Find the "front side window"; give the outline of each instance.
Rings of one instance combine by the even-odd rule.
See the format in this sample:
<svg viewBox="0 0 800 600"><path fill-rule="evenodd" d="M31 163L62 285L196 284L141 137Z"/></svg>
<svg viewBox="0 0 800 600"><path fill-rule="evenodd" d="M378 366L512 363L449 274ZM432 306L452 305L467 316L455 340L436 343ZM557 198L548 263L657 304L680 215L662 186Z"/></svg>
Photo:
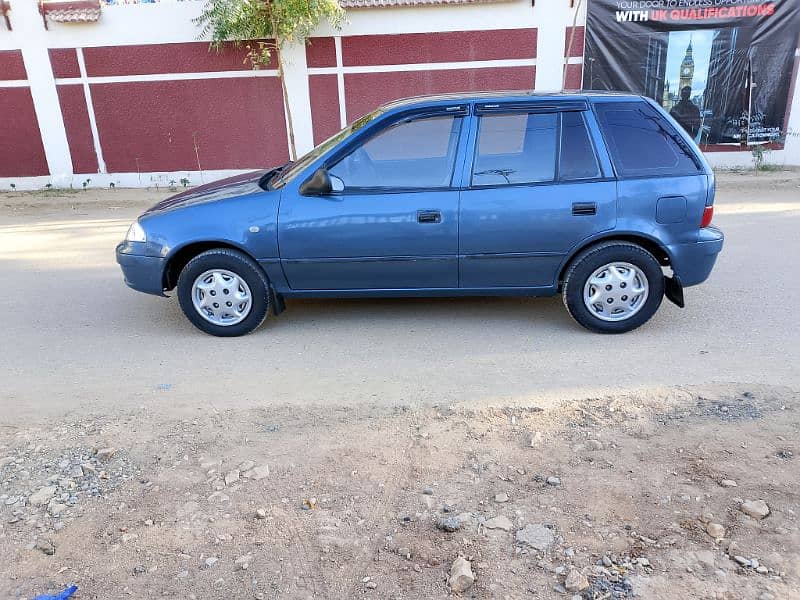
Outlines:
<svg viewBox="0 0 800 600"><path fill-rule="evenodd" d="M644 102L609 102L596 104L596 109L601 127L607 141L611 155L619 174L624 177L669 176L696 174L699 168L687 143L674 130L667 120L653 108Z"/></svg>
<svg viewBox="0 0 800 600"><path fill-rule="evenodd" d="M393 124L372 137L329 169L330 174L342 180L346 189L395 188L417 188L424 189L449 187L451 183L461 122L461 117L447 115L404 120Z"/></svg>
<svg viewBox="0 0 800 600"><path fill-rule="evenodd" d="M473 166L472 186L490 186L554 181L556 168L557 128L558 113L548 113L483 115L480 120L476 154Z"/></svg>

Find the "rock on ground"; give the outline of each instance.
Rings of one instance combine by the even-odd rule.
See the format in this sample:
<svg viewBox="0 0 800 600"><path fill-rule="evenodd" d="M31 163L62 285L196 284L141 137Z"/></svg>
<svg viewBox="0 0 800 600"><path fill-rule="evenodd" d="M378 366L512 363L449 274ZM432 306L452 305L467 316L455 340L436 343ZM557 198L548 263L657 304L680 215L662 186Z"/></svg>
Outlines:
<svg viewBox="0 0 800 600"><path fill-rule="evenodd" d="M740 511L755 519L762 519L770 514L770 510L766 502L762 500L747 500L740 505Z"/></svg>
<svg viewBox="0 0 800 600"><path fill-rule="evenodd" d="M454 593L462 593L471 587L475 581L475 577L471 567L471 563L463 557L458 557L452 564L448 581L448 585Z"/></svg>
<svg viewBox="0 0 800 600"><path fill-rule="evenodd" d="M529 524L516 532L516 540L521 543L531 547L539 551L545 551L555 542L555 537L551 529L542 524L539 523L535 524Z"/></svg>

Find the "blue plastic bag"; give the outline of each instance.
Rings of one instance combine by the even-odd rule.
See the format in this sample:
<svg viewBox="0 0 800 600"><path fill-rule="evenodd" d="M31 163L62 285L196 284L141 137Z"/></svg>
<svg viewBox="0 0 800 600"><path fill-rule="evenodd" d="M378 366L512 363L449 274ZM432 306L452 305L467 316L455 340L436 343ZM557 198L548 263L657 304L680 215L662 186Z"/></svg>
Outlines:
<svg viewBox="0 0 800 600"><path fill-rule="evenodd" d="M74 584L58 594L54 595L45 594L37 596L32 600L66 600L72 596L78 589Z"/></svg>

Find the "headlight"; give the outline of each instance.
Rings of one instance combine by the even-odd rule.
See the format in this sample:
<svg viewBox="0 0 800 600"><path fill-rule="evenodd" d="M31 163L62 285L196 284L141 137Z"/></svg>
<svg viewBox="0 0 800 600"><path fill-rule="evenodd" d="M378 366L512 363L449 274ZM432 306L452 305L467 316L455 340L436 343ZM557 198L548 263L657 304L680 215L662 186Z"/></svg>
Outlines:
<svg viewBox="0 0 800 600"><path fill-rule="evenodd" d="M137 242L146 242L146 236L145 232L137 220L129 228L125 237L125 241Z"/></svg>

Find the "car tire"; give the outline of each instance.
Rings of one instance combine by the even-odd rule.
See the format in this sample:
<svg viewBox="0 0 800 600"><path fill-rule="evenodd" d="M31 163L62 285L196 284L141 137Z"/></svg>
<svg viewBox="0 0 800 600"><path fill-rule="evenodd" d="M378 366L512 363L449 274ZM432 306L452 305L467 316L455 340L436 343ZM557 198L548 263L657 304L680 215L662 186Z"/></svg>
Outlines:
<svg viewBox="0 0 800 600"><path fill-rule="evenodd" d="M253 259L241 252L226 248L219 248L206 251L191 259L180 273L177 284L177 293L180 306L188 320L199 329L212 335L223 337L232 337L246 335L260 326L268 315L270 302L269 283L263 270Z"/></svg>
<svg viewBox="0 0 800 600"><path fill-rule="evenodd" d="M632 243L619 241L612 241L602 243L584 250L570 263L563 281L562 298L567 310L574 320L589 330L600 333L624 333L637 328L647 322L658 310L664 296L664 276L660 264L653 255L642 247Z"/></svg>

